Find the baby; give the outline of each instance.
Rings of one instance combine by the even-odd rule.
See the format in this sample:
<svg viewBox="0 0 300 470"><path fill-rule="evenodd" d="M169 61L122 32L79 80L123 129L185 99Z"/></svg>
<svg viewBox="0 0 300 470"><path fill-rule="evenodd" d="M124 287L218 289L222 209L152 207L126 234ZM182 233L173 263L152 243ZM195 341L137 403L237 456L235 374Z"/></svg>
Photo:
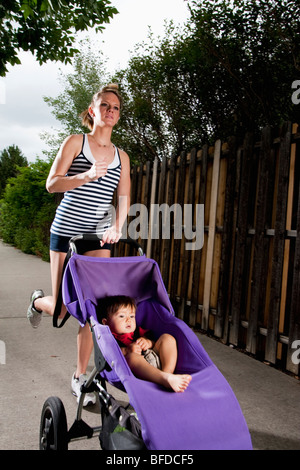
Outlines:
<svg viewBox="0 0 300 470"><path fill-rule="evenodd" d="M98 321L105 325L108 325L113 335L116 339L121 349L130 368L136 377L162 385L176 392L183 392L188 386L192 377L187 374L174 374L177 361L177 346L175 338L169 334L162 334L156 342L151 337L151 331L137 327L135 318L136 312L136 305L132 298L125 296L115 296L102 299L98 311ZM159 357L158 368L146 361L143 353L149 349L154 351L154 355Z"/></svg>

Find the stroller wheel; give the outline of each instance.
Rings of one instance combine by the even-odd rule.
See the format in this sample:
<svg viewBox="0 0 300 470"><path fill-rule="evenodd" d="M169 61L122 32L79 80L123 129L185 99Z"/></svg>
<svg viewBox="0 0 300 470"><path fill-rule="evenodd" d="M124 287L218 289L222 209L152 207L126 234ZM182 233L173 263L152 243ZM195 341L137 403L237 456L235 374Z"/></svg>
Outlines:
<svg viewBox="0 0 300 470"><path fill-rule="evenodd" d="M40 426L40 450L68 450L67 421L64 406L61 400L57 397L50 397L45 402L42 410Z"/></svg>

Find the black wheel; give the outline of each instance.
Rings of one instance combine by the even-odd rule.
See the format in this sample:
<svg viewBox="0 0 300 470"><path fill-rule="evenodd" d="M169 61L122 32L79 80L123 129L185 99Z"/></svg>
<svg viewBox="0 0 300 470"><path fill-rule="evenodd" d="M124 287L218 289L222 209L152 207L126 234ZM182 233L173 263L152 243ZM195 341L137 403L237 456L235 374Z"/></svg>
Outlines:
<svg viewBox="0 0 300 470"><path fill-rule="evenodd" d="M58 397L49 397L45 402L42 410L40 426L40 450L68 450L67 423L66 415L63 403Z"/></svg>

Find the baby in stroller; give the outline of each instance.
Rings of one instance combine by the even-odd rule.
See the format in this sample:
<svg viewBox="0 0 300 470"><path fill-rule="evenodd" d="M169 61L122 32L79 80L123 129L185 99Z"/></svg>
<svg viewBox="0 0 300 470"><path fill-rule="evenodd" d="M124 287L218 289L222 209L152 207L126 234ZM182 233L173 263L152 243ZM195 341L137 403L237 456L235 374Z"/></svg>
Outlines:
<svg viewBox="0 0 300 470"><path fill-rule="evenodd" d="M143 256L96 258L73 253L69 260L64 273L62 289L63 299L69 313L83 325L89 320L93 332L95 360L95 367L82 392L82 396L95 386L105 404L101 409L103 414L102 425L105 421L119 424L119 417L116 413L116 409L103 391L106 382L128 394L129 403L136 412L141 428L143 442L148 450L215 450L252 449L249 431L238 402L229 384L205 351L195 332L182 320L176 317L156 262ZM104 299L121 294L135 299L136 307L129 302L130 312L134 314L132 324L113 335L110 327L114 314L105 311ZM159 346L160 337L162 344L169 336L175 338L176 343L168 344L166 359L176 359L176 367L174 371L164 371L165 363L163 348ZM116 440L122 433L114 431L113 425L100 433L108 432L112 441L108 446L103 436L101 443L102 449L124 449L124 444L117 446ZM161 369L148 365L141 352L150 347L160 354ZM179 388L185 393L174 393L169 380L177 375L184 377ZM117 344L117 334L124 335L129 344L122 343L123 352ZM116 299L112 299L114 313L124 306L124 300L115 308ZM46 413L45 422L48 435L49 419ZM129 364L131 356L137 360L135 365ZM138 330L135 337L136 324L145 330ZM134 356L131 352L134 348L139 348ZM146 380L142 380L146 372L150 374ZM149 333L149 329L153 335L155 345ZM76 422L83 423L77 417Z"/></svg>
<svg viewBox="0 0 300 470"><path fill-rule="evenodd" d="M134 299L130 297L122 295L123 296L112 296L102 299L97 310L97 318L100 323L109 326L111 332L117 341L133 374L138 378L159 384L176 392L184 392L188 386L192 377L188 374L174 374L177 362L177 344L175 338L169 334L163 334L155 341L151 336L151 331L142 329L136 325L136 307Z"/></svg>

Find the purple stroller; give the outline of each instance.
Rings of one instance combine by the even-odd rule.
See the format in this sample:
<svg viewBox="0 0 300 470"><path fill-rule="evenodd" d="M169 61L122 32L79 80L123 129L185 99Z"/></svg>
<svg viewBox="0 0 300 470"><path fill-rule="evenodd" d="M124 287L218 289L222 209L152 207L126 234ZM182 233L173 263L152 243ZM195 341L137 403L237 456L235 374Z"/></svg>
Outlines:
<svg viewBox="0 0 300 470"><path fill-rule="evenodd" d="M252 450L250 434L238 402L230 386L204 350L199 340L192 330L181 320L176 318L156 262L143 256L107 258L97 258L77 255L75 247L64 272L62 287L63 300L70 314L76 318L82 326L88 321L91 325L94 341L95 367L87 381L83 386L76 419L71 429L67 430L66 420L63 405L57 397L52 397L45 402L42 414L40 433L41 449L67 448L69 441L76 437L91 437L95 431L82 421L81 414L84 393L94 391L98 393L101 409L102 426L98 428L101 447L106 450L133 449L164 450L218 450ZM192 375L192 380L184 393L175 393L155 384L136 378L131 371L116 341L110 331L109 327L98 323L96 315L96 306L102 298L114 295L125 295L133 297L137 304L136 320L138 325L146 329L151 329L157 339L162 333L170 333L176 338L178 349L178 360L175 373L187 373ZM130 405L134 408L137 418L115 400L107 391L105 386L106 382L127 392Z"/></svg>

